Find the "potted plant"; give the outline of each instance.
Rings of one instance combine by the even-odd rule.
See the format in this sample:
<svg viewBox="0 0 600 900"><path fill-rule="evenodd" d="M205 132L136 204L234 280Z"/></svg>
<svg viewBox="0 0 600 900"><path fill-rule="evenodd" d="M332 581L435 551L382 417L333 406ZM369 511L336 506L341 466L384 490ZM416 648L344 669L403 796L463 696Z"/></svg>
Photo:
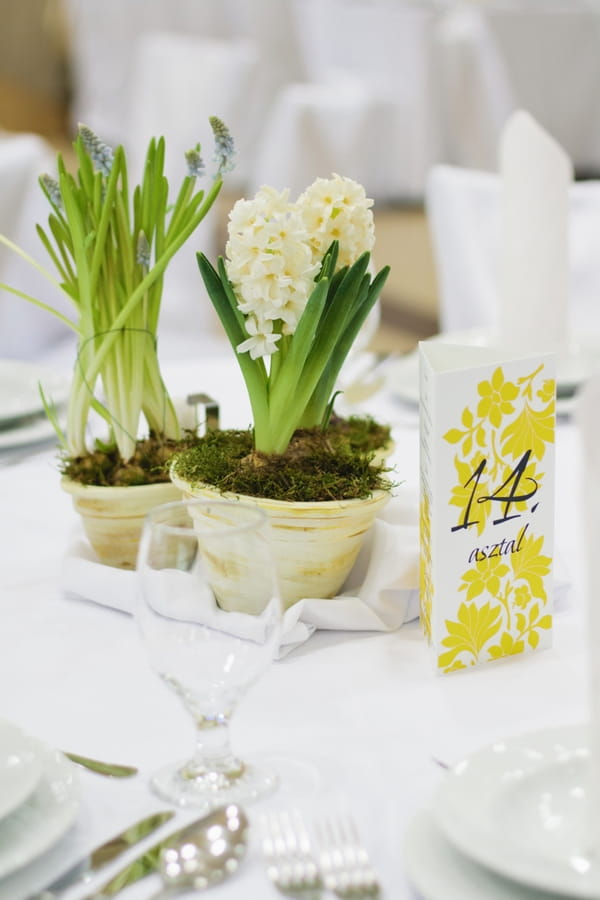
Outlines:
<svg viewBox="0 0 600 900"><path fill-rule="evenodd" d="M379 297L390 268L386 267L373 277L369 268L375 233L371 205L362 186L348 178L317 179L295 202L270 187L262 187L253 199L237 201L230 214L226 259L220 256L215 269L203 254L197 255L203 280L238 361L248 392L253 418L252 431L213 431L173 457L170 478L188 496L210 496L216 492L254 502L267 509L271 517L285 605L304 597L331 597L337 593L356 559L363 537L380 508L389 500L390 485L382 465L372 465L372 456L354 448L341 429L331 425L335 387L339 372L368 314Z"/></svg>
<svg viewBox="0 0 600 900"><path fill-rule="evenodd" d="M57 158L58 177L42 176L39 180L51 206L47 229L37 226L37 231L59 277L55 277L1 234L0 241L28 260L68 297L75 311L72 319L58 309L9 285L0 286L56 316L76 332L77 354L71 383L64 430L50 398L41 397L60 441L63 485L84 517L85 530L101 561L128 568L134 565L142 518L151 506L179 496L166 474L164 462L184 438L175 408L162 380L157 350L157 334L165 268L211 209L223 183L223 175L231 166L233 142L224 124L216 116L210 119L215 141L216 172L207 193L197 185L204 169L199 144L186 154L188 170L175 197L169 197L169 185L164 173L165 139L152 139L148 144L142 180L131 190L124 147L109 148L86 126L81 125L74 146L77 169L71 175L60 153ZM90 437L90 420L103 423L101 440ZM114 528L123 528L115 539ZM113 525L114 515L122 523Z"/></svg>

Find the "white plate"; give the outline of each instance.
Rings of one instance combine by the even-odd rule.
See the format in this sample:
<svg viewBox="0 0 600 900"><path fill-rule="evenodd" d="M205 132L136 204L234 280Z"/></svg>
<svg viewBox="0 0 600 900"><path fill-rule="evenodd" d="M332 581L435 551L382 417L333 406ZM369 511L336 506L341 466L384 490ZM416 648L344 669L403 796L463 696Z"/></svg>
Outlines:
<svg viewBox="0 0 600 900"><path fill-rule="evenodd" d="M51 441L54 437L57 441L55 430L50 422L44 414L40 419L30 423L21 427L4 430L0 430L0 451L22 448Z"/></svg>
<svg viewBox="0 0 600 900"><path fill-rule="evenodd" d="M571 411L573 404L573 397L568 395L575 392L583 383L595 367L600 367L600 346L589 344L584 336L575 342L574 348L569 355L557 361L557 389L560 396L561 390L565 395L557 398L557 413L566 414ZM406 402L413 404L419 404L419 360L418 349L386 365L387 383L391 394ZM432 341L450 344L462 344L469 346L493 347L493 340L491 330L482 328L474 328L463 331L441 333L428 339Z"/></svg>
<svg viewBox="0 0 600 900"><path fill-rule="evenodd" d="M0 425L15 419L43 413L43 408L38 385L42 386L46 398L57 406L64 404L68 391L68 379L48 368L21 361L0 359Z"/></svg>
<svg viewBox="0 0 600 900"><path fill-rule="evenodd" d="M42 773L37 787L20 806L0 822L0 879L26 865L51 847L67 830L74 821L80 806L80 788L75 766L60 752L49 748L30 738L30 743L40 761Z"/></svg>
<svg viewBox="0 0 600 900"><path fill-rule="evenodd" d="M589 777L590 760L586 744L587 732L582 726L547 729L496 742L478 751L454 767L438 788L433 803L433 818L446 837L460 852L498 873L527 885L559 893L562 897L600 898L600 860L590 853L588 807L590 800Z"/></svg>
<svg viewBox="0 0 600 900"><path fill-rule="evenodd" d="M403 847L403 861L408 880L425 900L557 900L557 895L532 889L499 876L462 855L448 842L437 827L430 812L422 810L411 822L405 836Z"/></svg>
<svg viewBox="0 0 600 900"><path fill-rule="evenodd" d="M32 792L40 780L42 770L40 762L35 750L27 736L20 729L8 722L0 719L0 820L6 816L18 807Z"/></svg>

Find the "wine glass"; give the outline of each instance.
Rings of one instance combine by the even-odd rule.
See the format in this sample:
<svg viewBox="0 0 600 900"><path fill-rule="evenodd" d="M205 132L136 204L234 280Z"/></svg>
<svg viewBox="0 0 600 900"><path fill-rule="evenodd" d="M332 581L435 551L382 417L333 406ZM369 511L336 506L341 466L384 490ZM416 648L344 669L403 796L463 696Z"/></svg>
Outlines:
<svg viewBox="0 0 600 900"><path fill-rule="evenodd" d="M230 748L229 722L241 698L274 658L281 636L282 608L270 542L268 518L259 508L234 501L185 500L156 507L146 518L140 542L137 567L139 590L137 621L152 668L177 695L195 722L197 740L194 755L185 762L169 765L154 775L151 786L159 796L178 805L210 808L220 804L247 802L275 789L278 780L275 774L242 762Z"/></svg>

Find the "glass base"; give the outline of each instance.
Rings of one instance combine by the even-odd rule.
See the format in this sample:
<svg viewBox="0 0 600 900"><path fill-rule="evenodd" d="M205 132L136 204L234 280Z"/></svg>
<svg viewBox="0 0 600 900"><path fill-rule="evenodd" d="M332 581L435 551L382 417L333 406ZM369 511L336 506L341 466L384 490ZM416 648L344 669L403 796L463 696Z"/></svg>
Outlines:
<svg viewBox="0 0 600 900"><path fill-rule="evenodd" d="M188 762L168 765L155 773L151 780L151 787L160 798L181 807L191 807L208 811L218 806L230 803L246 804L274 792L279 787L279 777L275 772L250 764L240 764L238 768L230 773L206 771L196 775L190 771Z"/></svg>

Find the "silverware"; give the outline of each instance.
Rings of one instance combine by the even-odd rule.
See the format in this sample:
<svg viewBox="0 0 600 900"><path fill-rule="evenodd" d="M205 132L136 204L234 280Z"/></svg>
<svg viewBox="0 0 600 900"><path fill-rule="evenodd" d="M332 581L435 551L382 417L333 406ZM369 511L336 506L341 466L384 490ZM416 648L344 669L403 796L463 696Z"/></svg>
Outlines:
<svg viewBox="0 0 600 900"><path fill-rule="evenodd" d="M218 429L219 425L220 412L219 405L215 400L206 393L202 392L188 395L185 402L194 409L195 429L196 433L200 434Z"/></svg>
<svg viewBox="0 0 600 900"><path fill-rule="evenodd" d="M2 419L0 421L0 432L5 432L22 429L37 423L46 417L46 413L44 409L38 412L33 412L22 415L15 415L14 417Z"/></svg>
<svg viewBox="0 0 600 900"><path fill-rule="evenodd" d="M128 849L152 833L174 816L174 811L169 810L158 812L144 818L100 845L80 860L39 893L30 896L27 900L53 900L61 895L63 891L79 883L87 881L107 864L117 858Z"/></svg>
<svg viewBox="0 0 600 900"><path fill-rule="evenodd" d="M74 763L82 767L104 776L120 778L132 777L138 773L138 769L132 766L120 764L115 764L106 762L64 751L64 755Z"/></svg>
<svg viewBox="0 0 600 900"><path fill-rule="evenodd" d="M164 889L149 899L158 900L172 896L173 890L189 888L203 890L219 883L236 872L246 850L249 823L245 814L235 803L217 809L198 824L185 829L176 837L168 841L166 847L161 851L158 869Z"/></svg>
<svg viewBox="0 0 600 900"><path fill-rule="evenodd" d="M160 866L167 867L169 863L168 850L186 846L186 855L190 858L192 866L197 867L196 856L208 853L216 854L223 838L223 825L226 820L232 835L228 836L231 852L222 858L222 879L236 868L246 846L248 821L241 809L233 805L219 808L185 826L163 840L157 842L139 856L132 860L111 878L91 892L79 900L101 900L113 896L126 887L151 874L157 872ZM200 887L200 875L199 871L193 875ZM233 832L237 830L237 841L233 839ZM175 863L180 866L185 869L185 864ZM168 894L173 892L169 887ZM164 896L163 892L157 896ZM237 829L234 820L238 823Z"/></svg>
<svg viewBox="0 0 600 900"><path fill-rule="evenodd" d="M263 854L267 863L267 874L280 893L286 896L306 900L320 900L322 886L318 868L311 851L310 838L301 816L297 811L288 812L282 811L265 815L261 821L263 834L262 841Z"/></svg>
<svg viewBox="0 0 600 900"><path fill-rule="evenodd" d="M336 819L324 820L315 828L319 850L319 862L324 884L327 889L343 900L365 900L379 897L380 893L379 883L371 864L366 850L360 841L356 827L351 818L346 815Z"/></svg>

